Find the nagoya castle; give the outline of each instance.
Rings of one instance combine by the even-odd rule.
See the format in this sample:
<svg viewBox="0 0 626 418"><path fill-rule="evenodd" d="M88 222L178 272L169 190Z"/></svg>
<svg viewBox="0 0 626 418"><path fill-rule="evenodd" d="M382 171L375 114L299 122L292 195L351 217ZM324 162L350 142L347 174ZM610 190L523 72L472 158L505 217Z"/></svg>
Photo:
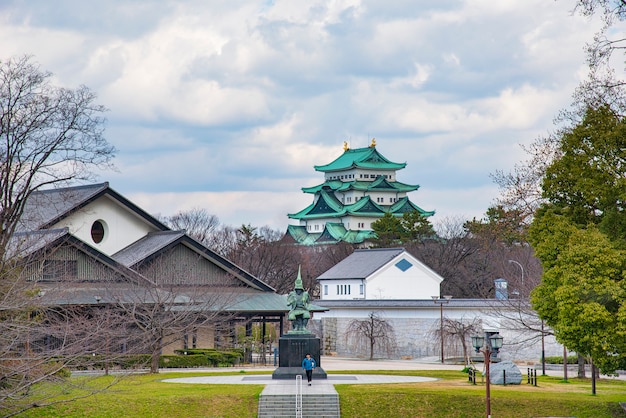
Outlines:
<svg viewBox="0 0 626 418"><path fill-rule="evenodd" d="M376 237L370 225L388 212L400 218L405 212L417 211L423 216L428 217L433 215L435 211L425 211L409 200L407 193L417 190L420 185L411 185L396 181L396 172L404 168L407 164L393 162L384 157L376 148L376 142L373 138L370 147L350 149L344 141L343 154L329 164L314 166L315 170L324 173L324 182L316 186L302 188L303 192L313 194L313 203L296 213L288 214L289 218L299 220L299 225L289 225L284 239L303 245L335 244L341 242L360 244Z"/></svg>

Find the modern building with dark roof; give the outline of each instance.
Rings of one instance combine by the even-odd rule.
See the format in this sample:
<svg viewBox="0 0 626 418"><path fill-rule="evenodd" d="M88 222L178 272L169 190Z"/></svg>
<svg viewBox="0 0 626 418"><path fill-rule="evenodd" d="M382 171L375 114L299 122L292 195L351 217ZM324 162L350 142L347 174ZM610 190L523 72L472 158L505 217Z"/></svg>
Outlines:
<svg viewBox="0 0 626 418"><path fill-rule="evenodd" d="M317 278L320 285L320 299L324 301L330 300L347 299L374 300L383 299L427 299L434 295L439 295L442 277L402 248L381 248L379 249L364 249L356 250L350 255Z"/></svg>
<svg viewBox="0 0 626 418"><path fill-rule="evenodd" d="M360 244L375 237L371 224L388 213L400 217L406 212L416 211L425 217L433 216L434 212L424 210L409 200L407 193L418 190L419 186L403 183L396 180L396 172L406 167L406 163L391 162L376 149L376 143L374 139L369 147L350 149L345 142L343 154L329 164L314 166L315 170L324 173L324 182L315 186L302 188L303 193L313 194L313 203L296 213L288 214L289 218L299 221L299 225L289 225L284 240L303 245L319 245L346 242L354 244Z"/></svg>

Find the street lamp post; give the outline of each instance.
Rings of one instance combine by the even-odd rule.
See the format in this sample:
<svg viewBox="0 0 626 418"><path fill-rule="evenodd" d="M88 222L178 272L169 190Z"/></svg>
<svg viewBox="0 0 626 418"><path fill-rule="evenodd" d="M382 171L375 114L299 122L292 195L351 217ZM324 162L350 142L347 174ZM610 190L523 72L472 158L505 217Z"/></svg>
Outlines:
<svg viewBox="0 0 626 418"><path fill-rule="evenodd" d="M433 301L440 306L440 329L441 351L441 363L444 364L444 346L443 323L443 305L449 303L452 298L452 295L444 295L442 299L438 296L432 296Z"/></svg>
<svg viewBox="0 0 626 418"><path fill-rule="evenodd" d="M524 269L522 265L522 264L515 260L508 260L509 263L513 263L519 266L521 270L521 283L522 289L524 286Z"/></svg>
<svg viewBox="0 0 626 418"><path fill-rule="evenodd" d="M491 335L486 343L485 341L485 337L481 336L471 336L472 343L475 348L477 353L482 352L484 356L486 383L486 414L487 418L491 418L491 408L490 385L490 368L491 354L495 352L496 354L502 346L503 339L499 334Z"/></svg>

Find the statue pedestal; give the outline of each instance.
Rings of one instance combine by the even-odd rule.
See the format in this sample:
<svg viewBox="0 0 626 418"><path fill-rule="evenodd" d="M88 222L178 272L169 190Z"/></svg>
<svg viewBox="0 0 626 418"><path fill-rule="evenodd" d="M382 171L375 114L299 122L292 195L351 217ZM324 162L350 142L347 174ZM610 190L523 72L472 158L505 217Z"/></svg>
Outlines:
<svg viewBox="0 0 626 418"><path fill-rule="evenodd" d="M309 333L288 333L279 338L279 367L272 373L272 379L294 379L298 375L304 376L305 372L302 368L302 361L308 352L316 363L316 367L313 373L313 379L326 379L328 374L321 368L320 349L320 339Z"/></svg>

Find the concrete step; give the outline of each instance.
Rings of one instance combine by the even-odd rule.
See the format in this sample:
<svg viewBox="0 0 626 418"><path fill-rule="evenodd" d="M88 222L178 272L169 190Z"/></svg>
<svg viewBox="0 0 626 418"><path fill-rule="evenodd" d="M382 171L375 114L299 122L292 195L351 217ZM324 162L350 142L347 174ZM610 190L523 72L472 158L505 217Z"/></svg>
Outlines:
<svg viewBox="0 0 626 418"><path fill-rule="evenodd" d="M307 417L316 418L340 418L340 412L338 395L320 394L315 395L303 395L302 400L302 414L303 418ZM259 400L258 417L263 418L294 417L296 412L296 400L295 395L261 395Z"/></svg>

